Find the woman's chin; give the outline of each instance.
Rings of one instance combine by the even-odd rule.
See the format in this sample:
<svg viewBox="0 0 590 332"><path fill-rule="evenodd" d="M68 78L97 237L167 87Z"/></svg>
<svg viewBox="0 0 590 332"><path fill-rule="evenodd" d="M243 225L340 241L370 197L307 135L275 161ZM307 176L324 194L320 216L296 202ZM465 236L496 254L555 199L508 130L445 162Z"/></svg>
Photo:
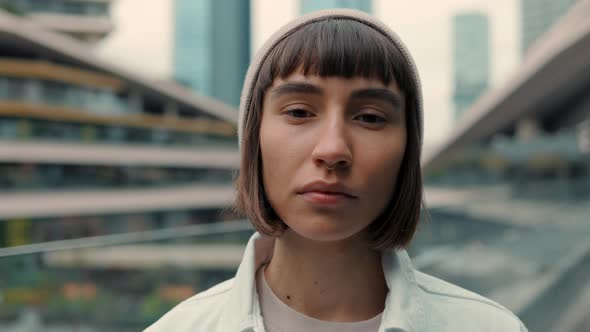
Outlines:
<svg viewBox="0 0 590 332"><path fill-rule="evenodd" d="M346 226L346 223L332 221L330 220L320 220L302 225L289 225L289 231L293 232L298 237L313 241L322 242L332 242L345 240L355 235L362 230L355 227Z"/></svg>

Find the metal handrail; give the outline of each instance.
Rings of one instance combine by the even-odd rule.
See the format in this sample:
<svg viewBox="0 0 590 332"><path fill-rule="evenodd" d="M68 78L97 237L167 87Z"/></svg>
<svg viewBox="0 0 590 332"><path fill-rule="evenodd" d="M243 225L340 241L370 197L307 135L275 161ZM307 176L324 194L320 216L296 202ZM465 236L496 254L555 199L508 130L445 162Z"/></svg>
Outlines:
<svg viewBox="0 0 590 332"><path fill-rule="evenodd" d="M244 220L224 222L175 227L154 230L99 236L81 238L65 240L53 241L17 246L6 248L0 248L0 258L57 251L96 247L102 247L137 243L190 237L197 236L206 236L245 231L253 231L253 228L249 222Z"/></svg>

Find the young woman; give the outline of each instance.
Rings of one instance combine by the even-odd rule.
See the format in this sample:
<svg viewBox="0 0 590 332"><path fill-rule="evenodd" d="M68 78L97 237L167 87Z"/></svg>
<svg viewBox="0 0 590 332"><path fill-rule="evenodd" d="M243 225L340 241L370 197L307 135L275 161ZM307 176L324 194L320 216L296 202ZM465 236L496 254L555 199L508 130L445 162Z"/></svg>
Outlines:
<svg viewBox="0 0 590 332"><path fill-rule="evenodd" d="M222 283L183 302L146 331L269 331L414 331L527 331L521 322L509 311L488 299L414 270L404 249L411 240L418 224L422 200L420 157L423 124L420 82L411 57L398 37L379 21L361 12L350 10L327 10L304 16L284 27L269 39L251 63L244 86L240 108L239 132L241 159L237 201L238 208L250 219L258 231L250 240L235 278Z"/></svg>

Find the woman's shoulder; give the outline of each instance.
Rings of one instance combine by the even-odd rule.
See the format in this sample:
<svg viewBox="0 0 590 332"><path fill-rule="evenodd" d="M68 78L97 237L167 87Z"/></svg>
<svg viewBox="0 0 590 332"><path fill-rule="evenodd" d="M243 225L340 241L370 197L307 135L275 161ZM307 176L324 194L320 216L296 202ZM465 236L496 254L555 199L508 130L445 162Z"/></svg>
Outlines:
<svg viewBox="0 0 590 332"><path fill-rule="evenodd" d="M145 332L174 331L187 331L202 330L213 331L217 325L233 284L233 278L214 286L187 299L176 306L145 330Z"/></svg>
<svg viewBox="0 0 590 332"><path fill-rule="evenodd" d="M518 317L505 307L490 299L430 275L415 270L416 281L418 286L422 291L429 312L435 325L439 323L446 324L459 324L457 331L462 331L477 330L477 328L482 326L493 327L493 331L518 331L526 332L527 330ZM459 318L452 323L450 318Z"/></svg>

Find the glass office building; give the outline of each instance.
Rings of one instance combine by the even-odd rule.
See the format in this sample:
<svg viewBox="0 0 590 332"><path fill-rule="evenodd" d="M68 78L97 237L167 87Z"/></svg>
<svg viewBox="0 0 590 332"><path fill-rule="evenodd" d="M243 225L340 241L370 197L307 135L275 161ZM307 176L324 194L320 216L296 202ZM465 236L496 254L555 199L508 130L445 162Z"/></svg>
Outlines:
<svg viewBox="0 0 590 332"><path fill-rule="evenodd" d="M323 9L336 8L350 8L364 11L368 13L372 13L372 0L300 0L300 11L302 14Z"/></svg>
<svg viewBox="0 0 590 332"><path fill-rule="evenodd" d="M211 67L212 60L211 43L212 36L210 27L211 15L211 1L181 1L175 1L175 22L174 45L174 76L177 81L204 95L211 95L212 91L211 80L213 71Z"/></svg>
<svg viewBox="0 0 590 332"><path fill-rule="evenodd" d="M490 73L490 35L488 18L485 14L479 13L463 13L453 16L453 55L454 91L453 95L455 119L458 119L463 113L467 109L486 91L489 85Z"/></svg>
<svg viewBox="0 0 590 332"><path fill-rule="evenodd" d="M522 37L521 46L523 54L527 51L534 42L542 35L549 30L558 19L567 12L567 11L577 0L520 0L521 10L521 25Z"/></svg>
<svg viewBox="0 0 590 332"><path fill-rule="evenodd" d="M250 57L250 1L214 0L175 0L174 62L174 78L182 84L201 94L219 99L230 105L238 106L242 86Z"/></svg>

